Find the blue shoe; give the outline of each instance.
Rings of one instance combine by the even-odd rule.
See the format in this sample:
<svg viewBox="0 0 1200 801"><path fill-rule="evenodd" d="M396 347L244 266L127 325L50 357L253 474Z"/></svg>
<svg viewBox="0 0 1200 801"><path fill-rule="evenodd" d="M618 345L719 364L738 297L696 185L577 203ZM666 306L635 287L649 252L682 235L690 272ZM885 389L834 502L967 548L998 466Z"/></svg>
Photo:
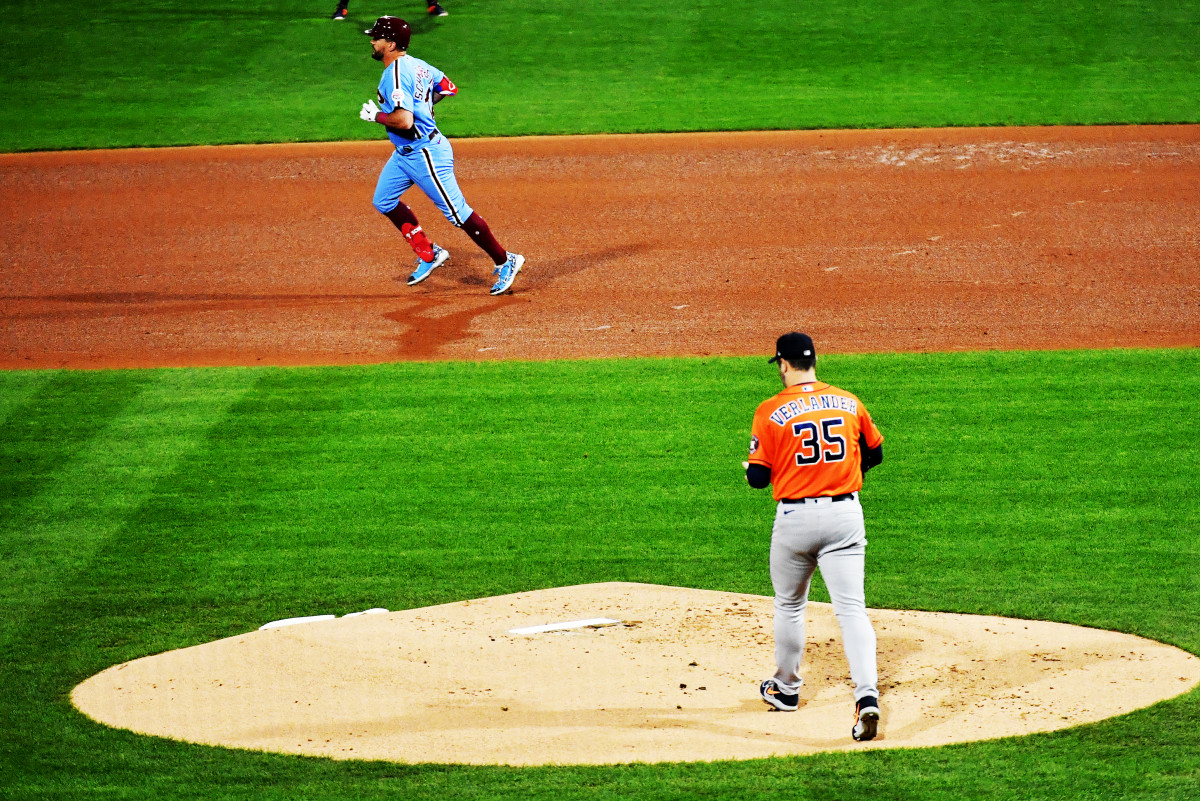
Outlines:
<svg viewBox="0 0 1200 801"><path fill-rule="evenodd" d="M449 259L450 255L446 250L434 244L433 247L434 260L428 262L418 258L416 261L416 268L406 283L411 286L417 284L429 277L432 271L443 264Z"/></svg>
<svg viewBox="0 0 1200 801"><path fill-rule="evenodd" d="M507 261L493 271L499 278L490 291L490 295L498 295L508 290L512 285L517 274L521 269L525 261L523 255L509 253Z"/></svg>

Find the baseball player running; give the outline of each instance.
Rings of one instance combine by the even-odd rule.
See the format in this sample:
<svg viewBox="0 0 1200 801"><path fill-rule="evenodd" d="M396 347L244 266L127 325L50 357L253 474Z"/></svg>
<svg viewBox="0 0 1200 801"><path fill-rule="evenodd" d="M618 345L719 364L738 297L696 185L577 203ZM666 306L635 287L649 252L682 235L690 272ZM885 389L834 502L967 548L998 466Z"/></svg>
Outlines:
<svg viewBox="0 0 1200 801"><path fill-rule="evenodd" d="M373 201L375 208L391 220L417 254L415 269L406 283L417 285L449 259L449 252L430 241L412 211L399 197L415 184L420 187L452 224L463 229L474 242L492 258L497 278L489 293L499 295L510 289L525 260L521 255L507 252L497 241L484 219L467 204L455 178L453 152L449 141L437 130L433 113L434 104L457 93L457 87L437 68L406 53L412 33L409 24L398 17L382 16L365 33L371 37L373 57L386 65L377 91L379 106L372 100L363 104L360 118L384 125L395 150L380 174Z"/></svg>
<svg viewBox="0 0 1200 801"><path fill-rule="evenodd" d="M854 740L873 740L880 716L877 683L876 635L866 611L864 585L866 535L859 495L865 472L882 461L882 436L862 402L855 395L816 379L816 353L811 337L794 331L779 338L772 363L777 363L784 390L758 406L753 421L748 461L744 463L748 484L759 489L772 485L777 506L770 547L770 573L774 591L775 675L761 683L760 693L765 702L781 712L798 709L808 592L814 571L819 567L841 629L844 648L854 686L855 716L851 734Z"/></svg>

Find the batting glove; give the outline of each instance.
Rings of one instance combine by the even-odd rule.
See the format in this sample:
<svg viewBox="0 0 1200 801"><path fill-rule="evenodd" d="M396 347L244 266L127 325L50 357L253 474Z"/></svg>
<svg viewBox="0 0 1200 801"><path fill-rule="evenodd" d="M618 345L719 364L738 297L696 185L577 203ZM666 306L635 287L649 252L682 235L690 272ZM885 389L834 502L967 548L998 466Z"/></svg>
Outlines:
<svg viewBox="0 0 1200 801"><path fill-rule="evenodd" d="M375 122L380 110L376 105L372 99L363 104L360 114L361 119L366 121Z"/></svg>

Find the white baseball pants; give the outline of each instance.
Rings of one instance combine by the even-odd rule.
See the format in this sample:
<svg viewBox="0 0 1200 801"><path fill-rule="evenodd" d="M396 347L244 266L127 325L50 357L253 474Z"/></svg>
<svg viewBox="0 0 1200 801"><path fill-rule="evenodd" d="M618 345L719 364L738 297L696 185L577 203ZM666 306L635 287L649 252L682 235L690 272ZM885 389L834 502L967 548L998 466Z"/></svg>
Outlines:
<svg viewBox="0 0 1200 801"><path fill-rule="evenodd" d="M796 693L802 683L801 671L805 641L805 614L812 575L818 567L831 597L833 608L840 627L856 701L866 696L878 697L876 635L866 611L864 584L866 537L862 507L856 497L836 502L829 498L809 499L803 504L778 504L772 535L770 555L770 573L774 590L774 621L776 673L774 677L785 693Z"/></svg>

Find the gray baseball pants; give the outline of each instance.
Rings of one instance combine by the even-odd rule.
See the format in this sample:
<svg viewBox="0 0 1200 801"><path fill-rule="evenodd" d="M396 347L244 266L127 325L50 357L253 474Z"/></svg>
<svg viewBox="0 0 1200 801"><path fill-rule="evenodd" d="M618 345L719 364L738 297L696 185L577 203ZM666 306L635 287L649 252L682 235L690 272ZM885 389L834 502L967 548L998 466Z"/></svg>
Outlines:
<svg viewBox="0 0 1200 801"><path fill-rule="evenodd" d="M774 621L776 672L774 677L784 692L796 693L802 683L801 670L805 640L805 615L809 590L814 571L819 567L840 627L856 701L866 696L878 697L876 635L866 611L864 585L866 537L862 508L856 494L854 498L836 502L829 498L809 499L803 504L778 504L773 528L770 555L770 573L774 590Z"/></svg>

